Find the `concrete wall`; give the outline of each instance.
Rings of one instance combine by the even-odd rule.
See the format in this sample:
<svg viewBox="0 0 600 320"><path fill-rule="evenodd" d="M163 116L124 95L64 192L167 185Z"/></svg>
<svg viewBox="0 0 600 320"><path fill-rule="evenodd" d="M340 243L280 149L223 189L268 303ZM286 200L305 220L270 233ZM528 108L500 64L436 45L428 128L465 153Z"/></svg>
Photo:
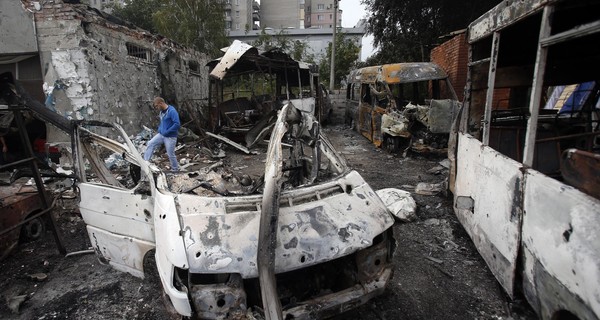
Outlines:
<svg viewBox="0 0 600 320"><path fill-rule="evenodd" d="M151 102L154 96L161 95L178 109L183 118L198 117L208 93L208 72L206 67L207 57L164 38L149 33L140 29L132 29L120 24L108 21L85 5L72 5L56 0L37 10L32 2L22 0L35 14L40 55L47 98L46 105L67 118L81 120L99 120L121 124L130 136L138 133L144 125L155 129L158 119ZM50 128L48 141L64 139ZM131 49L140 51L135 55Z"/></svg>
<svg viewBox="0 0 600 320"><path fill-rule="evenodd" d="M0 46L2 54L29 53L37 52L37 45L34 25L31 13L24 10L20 1L11 0L9 1L5 0L0 2Z"/></svg>

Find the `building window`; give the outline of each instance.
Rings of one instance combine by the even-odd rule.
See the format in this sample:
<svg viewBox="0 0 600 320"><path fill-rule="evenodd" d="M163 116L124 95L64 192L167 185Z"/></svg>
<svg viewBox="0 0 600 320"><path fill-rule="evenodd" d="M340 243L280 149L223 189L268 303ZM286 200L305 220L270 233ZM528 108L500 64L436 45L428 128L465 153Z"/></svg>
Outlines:
<svg viewBox="0 0 600 320"><path fill-rule="evenodd" d="M240 17L240 11L236 11L236 17Z"/></svg>
<svg viewBox="0 0 600 320"><path fill-rule="evenodd" d="M231 12L229 11L225 11L225 17L230 17L231 16Z"/></svg>
<svg viewBox="0 0 600 320"><path fill-rule="evenodd" d="M149 62L151 61L151 55L150 50L147 49L143 47L130 43L126 43L127 53L128 56L132 57Z"/></svg>
<svg viewBox="0 0 600 320"><path fill-rule="evenodd" d="M235 0L235 3L238 7L239 5L239 0Z"/></svg>
<svg viewBox="0 0 600 320"><path fill-rule="evenodd" d="M325 9L325 5L323 4L318 4L317 7L318 10L323 10Z"/></svg>
<svg viewBox="0 0 600 320"><path fill-rule="evenodd" d="M199 73L200 70L199 63L195 61L189 61L188 64L190 72L195 73Z"/></svg>
<svg viewBox="0 0 600 320"><path fill-rule="evenodd" d="M226 29L231 29L232 24L231 21L226 21Z"/></svg>
<svg viewBox="0 0 600 320"><path fill-rule="evenodd" d="M317 18L318 21L323 21L324 19L323 20L323 15L318 15Z"/></svg>
<svg viewBox="0 0 600 320"><path fill-rule="evenodd" d="M329 16L330 19L333 19L333 17L331 13Z"/></svg>
<svg viewBox="0 0 600 320"><path fill-rule="evenodd" d="M234 29L239 30L240 28L240 24L238 23L237 22L235 26L237 27Z"/></svg>

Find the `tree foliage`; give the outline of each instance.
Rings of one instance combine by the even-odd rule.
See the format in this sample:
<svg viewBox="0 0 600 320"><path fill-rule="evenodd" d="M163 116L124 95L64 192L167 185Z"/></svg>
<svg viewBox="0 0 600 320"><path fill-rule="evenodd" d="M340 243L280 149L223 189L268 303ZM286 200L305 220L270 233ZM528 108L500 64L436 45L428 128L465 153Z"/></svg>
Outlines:
<svg viewBox="0 0 600 320"><path fill-rule="evenodd" d="M335 44L336 42L335 55L334 60L335 66L334 83L339 84L342 79L344 79L351 69L355 68L359 62L360 47L356 44L352 38L348 37L342 31L336 34ZM329 86L331 70L330 58L331 56L332 47L331 43L327 46L325 58L324 56L319 65L319 75L322 82Z"/></svg>
<svg viewBox="0 0 600 320"><path fill-rule="evenodd" d="M219 53L219 49L229 44L225 30L224 7L222 1L206 0L126 0L125 6L113 8L113 14L138 26L153 32L157 32L183 45L195 48L197 51L205 53L211 56Z"/></svg>
<svg viewBox="0 0 600 320"><path fill-rule="evenodd" d="M500 0L481 0L477 1L463 0L361 0L371 12L371 16L367 20L367 33L372 34L374 38L374 45L380 49L368 62L374 64L415 61L428 61L430 50L442 42L439 37L458 30L466 28L468 24L484 13L502 1Z"/></svg>
<svg viewBox="0 0 600 320"><path fill-rule="evenodd" d="M153 32L157 32L154 24L152 20L152 17L155 12L160 6L162 0L126 0L124 5L122 6L117 2L109 4L112 8L112 14L120 18L130 22L140 28Z"/></svg>
<svg viewBox="0 0 600 320"><path fill-rule="evenodd" d="M265 51L275 48L279 48L290 56L295 60L310 63L314 63L315 58L313 53L308 50L309 48L307 43L299 40L294 40L290 38L285 30L280 30L278 33L272 34L267 33L265 29L263 28L257 40L253 41L253 46Z"/></svg>
<svg viewBox="0 0 600 320"><path fill-rule="evenodd" d="M153 15L153 20L157 28L160 33L185 45L193 47L197 50L212 55L218 54L220 49L229 43L225 30L224 7L222 1L200 0L162 0L163 4L157 12Z"/></svg>

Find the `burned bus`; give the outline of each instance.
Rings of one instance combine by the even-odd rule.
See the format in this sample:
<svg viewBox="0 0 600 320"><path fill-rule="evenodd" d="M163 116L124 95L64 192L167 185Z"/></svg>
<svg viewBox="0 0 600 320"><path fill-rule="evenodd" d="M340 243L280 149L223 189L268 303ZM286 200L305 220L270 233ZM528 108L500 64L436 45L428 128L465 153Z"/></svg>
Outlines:
<svg viewBox="0 0 600 320"><path fill-rule="evenodd" d="M347 107L353 109L346 112L352 119L355 129L377 146L386 148L389 152L397 152L410 149L417 152L435 152L439 150L445 154L451 124L459 104L455 93L444 70L436 64L429 62L414 62L410 63L398 63L366 67L352 71L348 78L346 94Z"/></svg>
<svg viewBox="0 0 600 320"><path fill-rule="evenodd" d="M209 103L209 126L212 132L218 133L244 143L246 147L251 147L261 135L274 125L277 111L281 109L284 104L291 103L299 110L313 114L322 123L327 122L332 112L331 104L327 102L318 78L318 66L294 60L279 48L260 53L257 48L243 42L236 40L227 49L224 56L208 63L210 72Z"/></svg>
<svg viewBox="0 0 600 320"><path fill-rule="evenodd" d="M470 24L468 31L469 54L468 75L465 100L452 132L449 155L452 165L449 185L454 197L454 211L494 275L511 298L522 294L542 319L598 319L600 314L600 134L599 126L600 66L600 2L573 0L553 1L531 0L510 0L503 2Z"/></svg>

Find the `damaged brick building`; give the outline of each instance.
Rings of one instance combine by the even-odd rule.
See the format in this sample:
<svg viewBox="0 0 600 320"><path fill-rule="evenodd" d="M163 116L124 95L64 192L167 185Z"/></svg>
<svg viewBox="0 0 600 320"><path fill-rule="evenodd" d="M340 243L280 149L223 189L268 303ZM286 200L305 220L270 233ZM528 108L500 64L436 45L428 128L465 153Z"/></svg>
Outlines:
<svg viewBox="0 0 600 320"><path fill-rule="evenodd" d="M10 72L17 81L35 98L56 112L70 119L81 120L98 120L120 124L130 135L139 132L144 126L153 127L157 120L151 102L154 96L160 95L179 108L183 118L201 117L202 109L207 96L208 75L204 68L208 60L206 56L163 37L146 31L83 4L60 0L38 1L23 0L19 1L1 1L0 6L0 73ZM61 132L49 126L47 130L47 141L52 142L68 141Z"/></svg>

